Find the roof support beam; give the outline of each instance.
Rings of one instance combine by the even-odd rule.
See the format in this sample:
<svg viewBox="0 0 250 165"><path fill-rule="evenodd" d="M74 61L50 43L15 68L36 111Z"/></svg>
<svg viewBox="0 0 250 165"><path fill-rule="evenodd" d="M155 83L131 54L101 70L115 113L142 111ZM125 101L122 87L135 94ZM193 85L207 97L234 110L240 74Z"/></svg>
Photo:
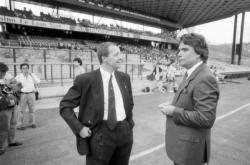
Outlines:
<svg viewBox="0 0 250 165"><path fill-rule="evenodd" d="M238 60L238 65L242 64L241 63L242 49L243 36L244 30L245 15L245 12L242 13L241 26L240 41L239 51Z"/></svg>
<svg viewBox="0 0 250 165"><path fill-rule="evenodd" d="M12 7L12 3L11 5L12 1L10 0L9 1L10 10L14 10Z"/></svg>
<svg viewBox="0 0 250 165"><path fill-rule="evenodd" d="M235 45L236 41L236 37L237 23L237 17L238 15L237 14L235 15L234 24L233 38L232 49L231 64L234 64L235 48L236 46Z"/></svg>

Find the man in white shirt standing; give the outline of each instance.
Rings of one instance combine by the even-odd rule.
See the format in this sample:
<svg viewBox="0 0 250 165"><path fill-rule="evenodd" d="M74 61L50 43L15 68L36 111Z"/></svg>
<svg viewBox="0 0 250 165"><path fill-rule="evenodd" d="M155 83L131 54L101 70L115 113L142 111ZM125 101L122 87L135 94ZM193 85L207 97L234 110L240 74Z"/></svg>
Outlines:
<svg viewBox="0 0 250 165"><path fill-rule="evenodd" d="M40 79L33 73L32 74L29 70L29 64L25 63L24 63L20 65L21 72L20 74L16 76L16 80L22 84L21 95L20 104L19 102L20 108L20 118L21 124L19 128L17 129L22 130L23 130L26 128L24 124L24 115L23 115L26 110L27 105L28 105L29 111L29 122L28 126L29 126L32 128L36 128L35 115L35 95L36 85L40 83Z"/></svg>

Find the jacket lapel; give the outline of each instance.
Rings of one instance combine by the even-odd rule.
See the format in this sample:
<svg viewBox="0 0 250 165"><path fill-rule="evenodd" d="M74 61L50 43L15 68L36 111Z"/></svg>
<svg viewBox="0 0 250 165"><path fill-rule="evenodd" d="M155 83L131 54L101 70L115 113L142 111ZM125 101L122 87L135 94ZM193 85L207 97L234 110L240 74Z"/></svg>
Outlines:
<svg viewBox="0 0 250 165"><path fill-rule="evenodd" d="M99 103L95 105L98 107L97 108L98 111L99 109L100 116L103 120L104 112L104 97L103 82L100 70L99 68L97 71L96 69L96 74L95 74L93 82L96 82L96 87L93 88L95 89L93 94L95 97L96 103Z"/></svg>
<svg viewBox="0 0 250 165"><path fill-rule="evenodd" d="M206 64L202 63L199 67L198 65L198 69L197 67L190 76L184 81L182 81L176 94L175 95L172 103L175 104L176 104L176 101L177 103L179 97L181 93L185 88L186 90L190 82L194 79L204 66Z"/></svg>

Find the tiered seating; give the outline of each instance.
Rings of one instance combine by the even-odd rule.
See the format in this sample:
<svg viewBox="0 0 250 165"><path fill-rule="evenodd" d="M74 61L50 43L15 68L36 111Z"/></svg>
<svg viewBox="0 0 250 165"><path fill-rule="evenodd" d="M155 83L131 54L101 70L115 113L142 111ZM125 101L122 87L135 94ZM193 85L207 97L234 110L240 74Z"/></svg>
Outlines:
<svg viewBox="0 0 250 165"><path fill-rule="evenodd" d="M65 39L59 38L53 38L38 36L25 36L21 35L16 37L18 38L16 39L17 43L16 46L29 47L37 47L42 48L42 47L46 48L50 48L69 49L89 49L82 40ZM5 40L6 42L9 40Z"/></svg>
<svg viewBox="0 0 250 165"><path fill-rule="evenodd" d="M76 21L70 18L62 17L60 17L61 21L61 23L65 24L76 25Z"/></svg>
<svg viewBox="0 0 250 165"><path fill-rule="evenodd" d="M27 11L26 9L22 10L16 9L15 10L14 12L15 16L27 19L34 19L35 18L35 14L34 16L31 10Z"/></svg>
<svg viewBox="0 0 250 165"><path fill-rule="evenodd" d="M87 45L88 49L96 51L99 43L95 41L89 40L85 40L85 44Z"/></svg>
<svg viewBox="0 0 250 165"><path fill-rule="evenodd" d="M52 47L56 48L58 43L55 44L55 42L51 42L48 38L44 37L38 37L22 36L18 36L18 41L19 41L21 46L26 47L41 47L54 48Z"/></svg>
<svg viewBox="0 0 250 165"><path fill-rule="evenodd" d="M14 17L15 15L13 11L9 10L5 7L1 6L0 9L0 15L4 15Z"/></svg>
<svg viewBox="0 0 250 165"><path fill-rule="evenodd" d="M83 20L78 19L78 25L85 27L92 27L93 26L91 22L89 20L81 19Z"/></svg>
<svg viewBox="0 0 250 165"><path fill-rule="evenodd" d="M37 47L62 48L75 49L86 49L84 48L95 50L96 48L96 44L90 42L87 46L83 43L79 42L75 40L56 39L52 38L44 37L33 36L31 37L24 33L23 32L24 36L19 36L15 39L12 39L15 41L5 41L1 43L5 45L25 46L32 47L30 46ZM39 20L52 22L65 24L76 25L77 25L76 21L74 19L63 17L57 18L49 14L46 14L42 12L40 13L40 17L34 16L31 10L27 11L25 8L25 10L21 10L15 9L15 12L9 10L5 7L0 7L0 14L4 15L21 17L22 18L35 19L39 19ZM155 34L151 32L147 31L142 32L144 31L130 29L122 27L118 25L93 24L89 20L81 19L83 20L78 19L77 21L79 26L92 27L102 29L112 30L126 32L134 33L144 35L152 36L156 36L160 37L165 36L162 38L175 38L176 34L171 32L166 31L160 34ZM145 47L141 47L139 48L135 46L128 45L121 48L127 53L142 54L148 55L152 48ZM163 54L167 54L166 52L162 52Z"/></svg>
<svg viewBox="0 0 250 165"><path fill-rule="evenodd" d="M46 14L42 12L40 12L40 19L43 21L47 21L57 23L61 23L60 20L52 16L48 13L49 14Z"/></svg>
<svg viewBox="0 0 250 165"><path fill-rule="evenodd" d="M9 10L5 7L1 7L0 14L10 16L14 16L22 18L33 19L39 19L39 20L51 22L58 23L73 25L77 25L76 21L73 19L65 17L61 17L57 18L49 14L50 13L46 14L42 12L40 12L40 17L35 16L30 9L28 12L26 9L22 10L15 9L15 12ZM102 29L112 30L125 32L134 33L142 35L154 36L162 38L168 38L166 39L176 38L176 33L166 31L162 33L158 34L155 34L151 32L147 31L143 31L132 29L125 28L118 25L114 25L110 24L109 26L104 24L98 25L100 24L94 24L92 23L88 20L84 19L80 20L78 18L78 25L81 26L88 27L92 27ZM99 3L104 3L99 1L98 2ZM97 1L93 1L96 3Z"/></svg>
<svg viewBox="0 0 250 165"><path fill-rule="evenodd" d="M6 40L4 35L1 35L0 43L2 43L0 45L3 46L20 46L20 44L15 36L10 35L8 40Z"/></svg>
<svg viewBox="0 0 250 165"><path fill-rule="evenodd" d="M20 43L16 40L1 40L1 44L0 45L4 46L8 46L9 48L9 46L16 47L20 46Z"/></svg>
<svg viewBox="0 0 250 165"><path fill-rule="evenodd" d="M76 25L76 21L75 20L70 18L64 17L57 18L52 16L53 15L48 14L44 14L42 11L40 14L40 19L44 21L47 21L57 23L67 24L72 25Z"/></svg>

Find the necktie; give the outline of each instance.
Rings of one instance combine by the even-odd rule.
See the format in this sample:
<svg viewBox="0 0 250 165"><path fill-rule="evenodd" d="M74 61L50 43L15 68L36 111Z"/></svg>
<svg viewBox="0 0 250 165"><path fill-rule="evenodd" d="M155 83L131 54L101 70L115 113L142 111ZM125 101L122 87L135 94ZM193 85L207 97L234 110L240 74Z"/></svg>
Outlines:
<svg viewBox="0 0 250 165"><path fill-rule="evenodd" d="M108 126L112 131L114 129L117 123L116 114L115 102L115 98L113 86L112 81L112 74L110 77L108 88L108 118L107 122Z"/></svg>

